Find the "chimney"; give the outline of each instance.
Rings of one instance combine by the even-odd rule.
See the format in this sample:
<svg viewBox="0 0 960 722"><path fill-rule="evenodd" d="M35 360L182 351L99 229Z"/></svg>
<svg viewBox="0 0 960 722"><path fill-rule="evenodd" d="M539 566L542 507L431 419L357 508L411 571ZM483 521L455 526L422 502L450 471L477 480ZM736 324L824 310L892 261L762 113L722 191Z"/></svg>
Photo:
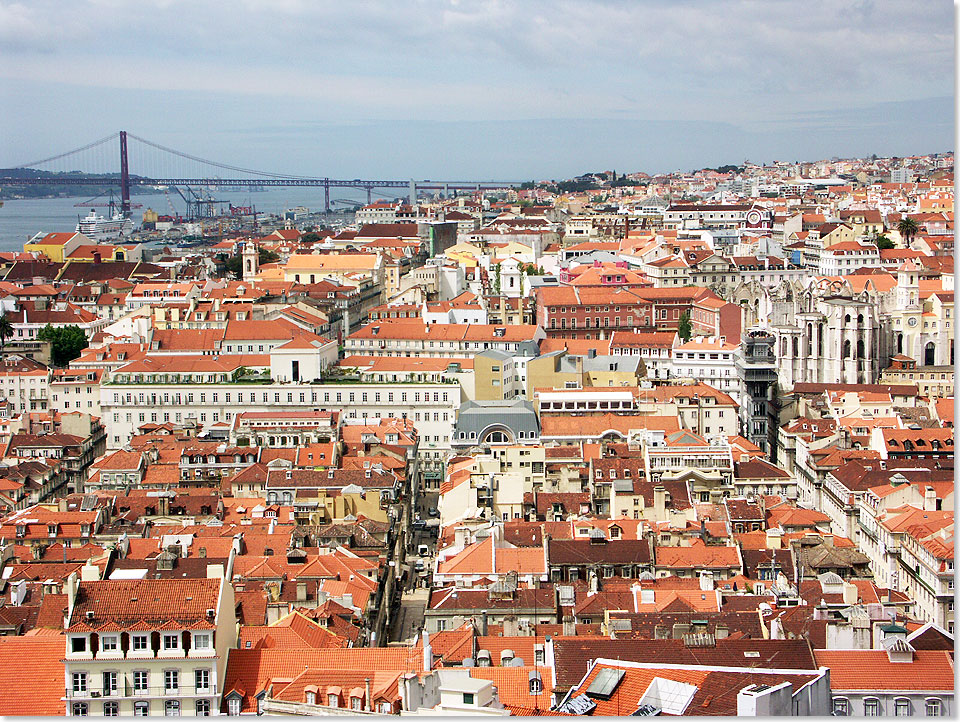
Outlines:
<svg viewBox="0 0 960 722"><path fill-rule="evenodd" d="M845 582L843 586L843 603L846 605L853 605L857 604L859 596L857 586L849 582Z"/></svg>
<svg viewBox="0 0 960 722"><path fill-rule="evenodd" d="M25 598L27 590L27 584L26 580L21 580L10 584L10 602L11 606L21 606Z"/></svg>
<svg viewBox="0 0 960 722"><path fill-rule="evenodd" d="M666 491L664 486L659 485L654 487L654 517L656 521L662 521L666 519Z"/></svg>
<svg viewBox="0 0 960 722"><path fill-rule="evenodd" d="M480 631L480 636L488 636L488 613L485 609L481 614Z"/></svg>
<svg viewBox="0 0 960 722"><path fill-rule="evenodd" d="M935 490L930 486L926 486L924 492L923 511L936 511L937 498Z"/></svg>
<svg viewBox="0 0 960 722"><path fill-rule="evenodd" d="M771 528L766 530L766 549L782 549L782 530L779 528Z"/></svg>
<svg viewBox="0 0 960 722"><path fill-rule="evenodd" d="M575 624L572 615L564 615L562 622L562 632L564 636L575 636Z"/></svg>
<svg viewBox="0 0 960 722"><path fill-rule="evenodd" d="M92 255L94 264L100 264L101 262L101 255L99 251L94 251Z"/></svg>
<svg viewBox="0 0 960 722"><path fill-rule="evenodd" d="M307 585L305 581L298 581L296 584L296 602L307 602Z"/></svg>
<svg viewBox="0 0 960 722"><path fill-rule="evenodd" d="M423 667L424 671L428 671L432 669L433 665L433 660L432 649L429 640L429 634L425 628L422 632L423 648Z"/></svg>
<svg viewBox="0 0 960 722"><path fill-rule="evenodd" d="M369 712L372 710L371 693L371 681L368 676L365 680L365 711Z"/></svg>
<svg viewBox="0 0 960 722"><path fill-rule="evenodd" d="M81 575L80 579L85 582L96 581L100 581L100 572L99 568L93 564L91 560L88 560L87 563L82 566L80 571Z"/></svg>

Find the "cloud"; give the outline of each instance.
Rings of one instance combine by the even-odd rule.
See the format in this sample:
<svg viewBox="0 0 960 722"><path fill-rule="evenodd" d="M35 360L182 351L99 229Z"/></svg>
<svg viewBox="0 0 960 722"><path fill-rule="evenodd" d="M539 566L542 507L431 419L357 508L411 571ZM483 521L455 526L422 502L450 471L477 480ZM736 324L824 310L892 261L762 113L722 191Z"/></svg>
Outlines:
<svg viewBox="0 0 960 722"><path fill-rule="evenodd" d="M390 134L390 124L438 120L476 131L475 121L618 120L629 125L566 126L610 136L581 146L596 154L623 152L622 138L653 122L702 121L742 130L749 135L718 134L714 143L749 144L751 132L847 132L858 124L911 138L933 126L901 112L890 122L855 115L858 107L953 95L953 6L938 0L917 7L894 0L814 0L771 2L764 0L433 0L344 2L331 0L72 0L0 0L0 92L19 112L0 116L0 130L21 145L34 137L39 150L62 146L73 133L79 145L122 124L160 142L186 137L214 137L228 130L277 126L280 139L289 127L311 122L357 130L344 150L357 158L371 147L360 129L414 144L453 143L437 152L478 158L493 157L487 143L534 161L518 138L544 153L574 155L574 147L544 145L519 124L498 126L503 136L488 133ZM679 143L674 156L687 159L685 147L710 147L671 136L645 142ZM70 128L50 120L64 107L71 107ZM83 108L89 96L111 112ZM558 142L578 144L558 131Z"/></svg>

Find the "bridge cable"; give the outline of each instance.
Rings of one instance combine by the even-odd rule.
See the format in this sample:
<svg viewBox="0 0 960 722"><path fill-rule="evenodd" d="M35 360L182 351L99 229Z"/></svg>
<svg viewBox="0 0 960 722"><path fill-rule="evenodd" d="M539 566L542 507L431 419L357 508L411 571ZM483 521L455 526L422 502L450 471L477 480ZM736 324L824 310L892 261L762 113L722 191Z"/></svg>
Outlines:
<svg viewBox="0 0 960 722"><path fill-rule="evenodd" d="M94 147L116 139L119 134L116 132L106 137L88 144L82 147L41 160L35 161L14 166L12 168L17 169L28 168L32 168L38 165L57 160L85 151Z"/></svg>
<svg viewBox="0 0 960 722"><path fill-rule="evenodd" d="M275 173L239 167L212 161L182 152L147 140L128 132L128 137L150 146L156 149L179 156L182 159L190 160L223 169L281 179L310 179L310 177Z"/></svg>

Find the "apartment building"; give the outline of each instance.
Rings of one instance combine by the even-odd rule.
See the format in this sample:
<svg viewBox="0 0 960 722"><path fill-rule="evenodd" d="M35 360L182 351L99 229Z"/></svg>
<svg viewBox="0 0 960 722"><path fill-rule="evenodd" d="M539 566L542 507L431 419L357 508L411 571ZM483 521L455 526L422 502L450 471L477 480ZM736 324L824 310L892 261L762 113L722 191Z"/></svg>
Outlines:
<svg viewBox="0 0 960 722"><path fill-rule="evenodd" d="M678 343L673 348L672 371L670 377L690 379L710 386L729 395L739 406L742 395L742 380L740 376L738 364L741 354L739 344L729 343L722 337L697 337L685 343Z"/></svg>
<svg viewBox="0 0 960 722"><path fill-rule="evenodd" d="M204 426L221 422L232 423L237 415L248 412L339 411L344 419L404 418L413 420L420 438L421 469L441 472L448 453L462 394L458 383L302 383L256 382L234 379L230 370L225 368L197 373L164 374L164 381L148 381L122 369L109 375L101 387L100 403L107 432L107 447L113 449L123 447L143 424L181 423L190 420Z"/></svg>
<svg viewBox="0 0 960 722"><path fill-rule="evenodd" d="M422 322L381 321L368 324L346 338L344 346L346 355L445 358L454 359L473 356L481 351L491 349L515 356L523 343L537 343L545 337L543 330L537 326L512 325L506 326L471 324L434 324L426 325Z"/></svg>
<svg viewBox="0 0 960 722"><path fill-rule="evenodd" d="M0 393L10 405L10 411L15 412L46 411L50 402L50 371L45 365L16 353L4 355L0 363Z"/></svg>
<svg viewBox="0 0 960 722"><path fill-rule="evenodd" d="M208 716L217 712L226 670L228 651L236 645L237 625L233 587L231 583L233 555L225 565L208 564L208 579L177 579L99 580L97 567L84 566L79 577L73 572L64 585L66 600L64 669L67 716Z"/></svg>

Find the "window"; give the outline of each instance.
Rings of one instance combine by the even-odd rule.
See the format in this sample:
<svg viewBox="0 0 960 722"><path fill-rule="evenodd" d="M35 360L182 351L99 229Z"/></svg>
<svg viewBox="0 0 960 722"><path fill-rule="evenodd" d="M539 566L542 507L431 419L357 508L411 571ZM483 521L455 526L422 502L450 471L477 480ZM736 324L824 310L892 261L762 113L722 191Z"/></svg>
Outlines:
<svg viewBox="0 0 960 722"><path fill-rule="evenodd" d="M195 672L195 687L197 691L208 691L210 687L210 669L197 669Z"/></svg>
<svg viewBox="0 0 960 722"><path fill-rule="evenodd" d="M141 670L133 672L133 688L135 693L146 693L148 686L148 672Z"/></svg>
<svg viewBox="0 0 960 722"><path fill-rule="evenodd" d="M86 637L71 637L71 652L75 653L82 652L86 651ZM18 536L22 536L21 535L18 528Z"/></svg>
<svg viewBox="0 0 960 722"><path fill-rule="evenodd" d="M378 704L378 712L381 714L392 714L393 712L392 705L388 702L382 702Z"/></svg>
<svg viewBox="0 0 960 722"><path fill-rule="evenodd" d="M134 705L134 716L149 716L149 702L145 701L137 701Z"/></svg>
<svg viewBox="0 0 960 722"><path fill-rule="evenodd" d="M118 636L114 635L102 635L100 638L100 645L101 651L116 651L118 648Z"/></svg>
<svg viewBox="0 0 960 722"><path fill-rule="evenodd" d="M210 716L210 700L197 700L195 704L196 716Z"/></svg>
<svg viewBox="0 0 960 722"><path fill-rule="evenodd" d="M88 716L88 703L77 702L72 704L72 716Z"/></svg>
<svg viewBox="0 0 960 722"><path fill-rule="evenodd" d="M105 671L102 675L103 687L102 692L104 696L110 696L116 694L118 686L118 672L114 671Z"/></svg>
<svg viewBox="0 0 960 722"><path fill-rule="evenodd" d="M143 634L136 634L131 636L131 646L132 650L146 650L148 647L148 636Z"/></svg>
<svg viewBox="0 0 960 722"><path fill-rule="evenodd" d="M938 698L927 698L925 705L926 716L942 716L942 701Z"/></svg>
<svg viewBox="0 0 960 722"><path fill-rule="evenodd" d="M180 716L180 700L165 700L165 716Z"/></svg>
<svg viewBox="0 0 960 722"><path fill-rule="evenodd" d="M833 701L833 712L834 716L849 716L849 702L847 698L839 697L835 697Z"/></svg>
<svg viewBox="0 0 960 722"><path fill-rule="evenodd" d="M336 694L328 694L328 707L335 708L339 707L339 696Z"/></svg>
<svg viewBox="0 0 960 722"><path fill-rule="evenodd" d="M103 717L119 716L119 702L105 702L103 705Z"/></svg>
<svg viewBox="0 0 960 722"><path fill-rule="evenodd" d="M232 697L228 702L228 715L235 716L240 715L241 705L241 700L236 697Z"/></svg>
<svg viewBox="0 0 960 722"><path fill-rule="evenodd" d="M210 633L194 633L193 638L193 645L196 650L208 650L211 646Z"/></svg>
<svg viewBox="0 0 960 722"><path fill-rule="evenodd" d="M864 699L864 716L880 716L881 714L879 698L876 698L869 697Z"/></svg>
<svg viewBox="0 0 960 722"><path fill-rule="evenodd" d="M463 695L463 703L466 705L474 705L474 693L468 693L464 692Z"/></svg>
<svg viewBox="0 0 960 722"><path fill-rule="evenodd" d="M178 670L164 670L164 686L165 690L168 694L177 692L179 689L179 674Z"/></svg>
<svg viewBox="0 0 960 722"><path fill-rule="evenodd" d="M315 705L316 703L316 692L312 691L306 691L305 696L306 704Z"/></svg>
<svg viewBox="0 0 960 722"><path fill-rule="evenodd" d="M163 634L163 650L174 650L179 649L179 634Z"/></svg>
<svg viewBox="0 0 960 722"><path fill-rule="evenodd" d="M74 672L72 675L72 689L74 693L85 693L87 690L87 674L84 672Z"/></svg>
<svg viewBox="0 0 960 722"><path fill-rule="evenodd" d="M911 716L912 712L912 707L909 699L905 698L895 698L895 705L894 716Z"/></svg>
<svg viewBox="0 0 960 722"><path fill-rule="evenodd" d="M351 697L351 709L356 711L360 711L363 709L362 704L362 698L354 696L355 697Z"/></svg>

